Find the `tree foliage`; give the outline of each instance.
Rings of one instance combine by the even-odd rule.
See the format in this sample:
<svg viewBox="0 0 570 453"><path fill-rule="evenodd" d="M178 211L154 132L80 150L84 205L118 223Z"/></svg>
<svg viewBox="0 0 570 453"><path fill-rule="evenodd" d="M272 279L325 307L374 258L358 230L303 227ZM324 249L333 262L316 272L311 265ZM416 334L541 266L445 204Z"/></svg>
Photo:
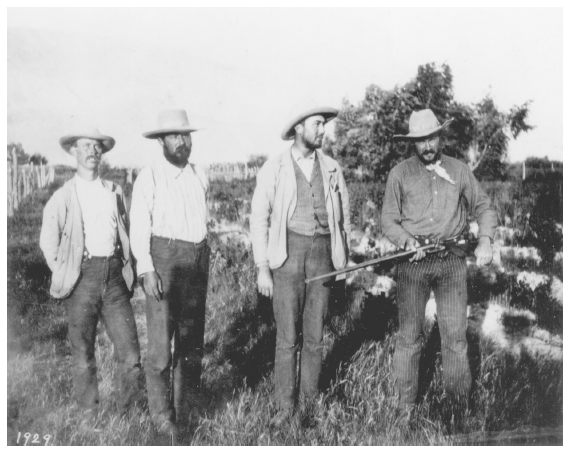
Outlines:
<svg viewBox="0 0 570 453"><path fill-rule="evenodd" d="M29 157L29 163L33 163L35 165L39 165L41 164L46 165L48 162L47 158L44 156L38 153L36 153Z"/></svg>
<svg viewBox="0 0 570 453"><path fill-rule="evenodd" d="M254 167L258 167L260 168L265 162L268 158L268 156L263 154L253 154L248 156L247 167L250 168Z"/></svg>
<svg viewBox="0 0 570 453"><path fill-rule="evenodd" d="M416 77L401 87L385 90L376 85L366 87L364 98L356 107L344 100L336 122L335 140L325 142L324 151L336 157L346 170L347 176L362 180L385 180L390 169L413 152L413 145L408 142L392 142L393 134L407 134L409 117L413 111L430 108L442 123L450 118L454 119L442 140L443 152L468 163L480 179L502 180L506 178L508 140L532 129L526 122L529 108L529 102L519 106L515 106L507 113L500 112L489 96L472 106L459 103L454 100L453 79L450 67L444 64L440 68L431 63L419 66Z"/></svg>

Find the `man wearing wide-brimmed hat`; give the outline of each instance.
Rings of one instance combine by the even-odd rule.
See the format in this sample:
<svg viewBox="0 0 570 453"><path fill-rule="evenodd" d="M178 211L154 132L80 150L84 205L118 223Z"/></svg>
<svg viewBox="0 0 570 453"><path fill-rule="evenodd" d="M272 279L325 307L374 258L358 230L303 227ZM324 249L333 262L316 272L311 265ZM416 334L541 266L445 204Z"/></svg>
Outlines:
<svg viewBox="0 0 570 453"><path fill-rule="evenodd" d="M278 411L271 421L272 426L279 427L288 421L295 409L298 384L303 403L309 403L317 395L323 348L323 328L330 295L330 281L322 280L306 284L305 279L346 267L348 255L347 241L350 234L349 195L339 164L318 150L322 146L325 124L337 115L337 110L329 107L312 107L294 112L281 134L282 140L294 140L284 153L267 161L258 173L257 184L253 197L250 224L254 257L258 270L258 289L261 294L272 298L277 330L275 361L275 388ZM297 354L300 350L300 386L297 380Z"/></svg>
<svg viewBox="0 0 570 453"><path fill-rule="evenodd" d="M468 214L475 217L479 227L478 245L475 251L478 266L488 264L492 258L491 243L497 223L497 218L489 200L467 165L440 152L440 136L450 124L448 119L442 126L430 109L411 113L408 135L395 135L394 139L414 142L416 154L393 168L388 177L382 211L382 232L396 245L409 251L432 241L460 239L466 229ZM464 255L459 247L454 247L452 251L426 255L424 251L419 251L407 262L397 266L397 294L399 313L399 330L393 362L400 409L409 414L416 400L418 387L418 372L421 349L421 337L426 305L432 290L435 296L438 319L442 342L442 356L445 391L453 403L465 404L471 385L471 377L467 357L466 329L467 325L467 299L466 266Z"/></svg>
<svg viewBox="0 0 570 453"><path fill-rule="evenodd" d="M190 125L185 110L168 110L158 114L158 128L142 135L147 138L157 140L163 152L153 165L142 170L134 184L131 211L131 234L134 254L137 260L137 272L143 283L146 299L148 350L145 368L150 412L153 422L160 433L176 436L179 428L185 429L196 422L201 410L200 382L204 335L206 291L208 282L210 249L206 240L207 209L206 198L209 186L205 173L189 161L192 148L191 133L197 130ZM171 353L171 340L174 339L174 354Z"/></svg>
<svg viewBox="0 0 570 453"><path fill-rule="evenodd" d="M134 278L133 266L128 234L128 219L121 189L116 183L100 179L98 172L103 153L110 151L115 146L115 140L111 137L103 135L96 129L88 129L62 137L60 143L63 149L77 159L77 174L56 191L44 208L40 245L52 274L50 293L54 298L67 298L68 332L72 350L73 384L75 397L82 411L81 417L81 428L90 428L97 417L99 401L95 355L95 342L98 320L101 319L114 346L115 356L118 362L116 396L117 405L121 413L140 398L139 378L141 369L139 345L133 311L130 302Z"/></svg>

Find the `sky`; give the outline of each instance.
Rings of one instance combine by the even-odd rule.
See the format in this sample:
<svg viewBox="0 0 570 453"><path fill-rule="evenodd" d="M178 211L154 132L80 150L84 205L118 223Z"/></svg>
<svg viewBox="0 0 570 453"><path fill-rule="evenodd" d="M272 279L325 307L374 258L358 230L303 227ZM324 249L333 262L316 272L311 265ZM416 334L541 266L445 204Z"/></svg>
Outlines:
<svg viewBox="0 0 570 453"><path fill-rule="evenodd" d="M536 128L510 144L509 159L514 162L533 156L562 160L563 60L563 16L561 8L501 8L495 9L435 8L240 8L236 9L166 8L91 8L73 9L9 8L7 15L8 37L8 141L21 142L27 153L41 152L53 163L74 163L58 146L58 139L79 124L93 124L117 140L117 146L107 157L114 165L145 166L161 151L155 141L144 139L141 133L155 129L158 111L170 108L184 108L200 131L193 134L192 160L200 164L246 160L251 155L276 155L288 146L278 137L292 111L310 100L338 107L345 98L355 105L362 100L367 86L374 83L387 90L406 83L416 75L418 66L432 62L451 66L456 101L472 105L489 95L502 112L531 100L528 122Z"/></svg>

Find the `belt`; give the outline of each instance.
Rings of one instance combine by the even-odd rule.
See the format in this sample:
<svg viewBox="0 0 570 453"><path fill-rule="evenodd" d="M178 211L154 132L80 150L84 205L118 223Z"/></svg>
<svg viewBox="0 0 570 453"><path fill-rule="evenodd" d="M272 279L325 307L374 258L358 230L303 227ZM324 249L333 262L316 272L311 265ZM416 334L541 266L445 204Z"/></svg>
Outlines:
<svg viewBox="0 0 570 453"><path fill-rule="evenodd" d="M441 239L437 240L427 237L417 235L413 237L422 245L438 244L446 247L446 249L444 250L428 253L440 257L446 257L450 252L460 257L466 256L469 248L468 236L465 234L459 234L444 240Z"/></svg>
<svg viewBox="0 0 570 453"><path fill-rule="evenodd" d="M198 248L205 246L207 243L207 238L204 238L202 241L198 242L192 242L174 238L170 238L159 236L152 235L151 241L166 242L169 244L172 243L177 243L183 245L192 245Z"/></svg>
<svg viewBox="0 0 570 453"><path fill-rule="evenodd" d="M108 260L116 257L117 258L121 258L120 249L121 248L115 247L114 251L110 255L104 256L91 255L87 250L88 249L84 249L83 257L82 258L82 262L93 259L106 260Z"/></svg>

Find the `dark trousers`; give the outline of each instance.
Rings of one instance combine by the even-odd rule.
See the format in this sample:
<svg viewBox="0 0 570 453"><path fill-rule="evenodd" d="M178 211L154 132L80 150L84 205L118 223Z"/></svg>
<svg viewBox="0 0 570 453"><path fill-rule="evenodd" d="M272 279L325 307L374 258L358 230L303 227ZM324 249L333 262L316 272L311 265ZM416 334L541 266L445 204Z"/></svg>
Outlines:
<svg viewBox="0 0 570 453"><path fill-rule="evenodd" d="M300 391L303 396L310 397L317 393L322 359L324 322L328 307L330 288L324 284L331 279L317 281L306 284L305 279L333 271L334 269L331 257L331 244L330 235L303 236L288 229L287 234L287 259L280 268L273 270L274 288L273 306L276 325L275 382L276 399L281 410L294 408L297 383L297 354L300 350Z"/></svg>
<svg viewBox="0 0 570 453"><path fill-rule="evenodd" d="M466 331L467 327L467 291L465 259L450 253L444 257L429 255L420 262L398 264L397 272L397 294L400 326L393 361L400 408L409 408L417 398L419 365L421 350L421 337L425 316L425 306L433 289L437 306L437 317L441 336L444 385L446 392L459 399L466 401L471 385L471 378L467 355Z"/></svg>
<svg viewBox="0 0 570 453"><path fill-rule="evenodd" d="M203 352L206 298L209 270L209 261L210 249L206 241L196 244L189 242L152 237L151 254L156 271L162 282L163 298L159 301L147 295L146 306L148 346L147 361L145 367L150 414L155 424L159 425L167 420L184 422L188 416L188 412L199 391ZM170 343L174 338L174 354Z"/></svg>
<svg viewBox="0 0 570 453"><path fill-rule="evenodd" d="M75 397L79 405L85 410L97 408L99 400L95 354L95 345L97 326L100 317L103 322L107 333L114 346L114 354L117 362L116 383L115 387L117 407L121 411L126 410L130 403L140 398L139 378L141 369L139 345L133 311L130 302L131 295L127 288L121 272L123 267L121 258L114 256L109 258L99 257L92 257L82 262L80 280L67 302L68 314L68 333L71 345L73 362L73 384Z"/></svg>

